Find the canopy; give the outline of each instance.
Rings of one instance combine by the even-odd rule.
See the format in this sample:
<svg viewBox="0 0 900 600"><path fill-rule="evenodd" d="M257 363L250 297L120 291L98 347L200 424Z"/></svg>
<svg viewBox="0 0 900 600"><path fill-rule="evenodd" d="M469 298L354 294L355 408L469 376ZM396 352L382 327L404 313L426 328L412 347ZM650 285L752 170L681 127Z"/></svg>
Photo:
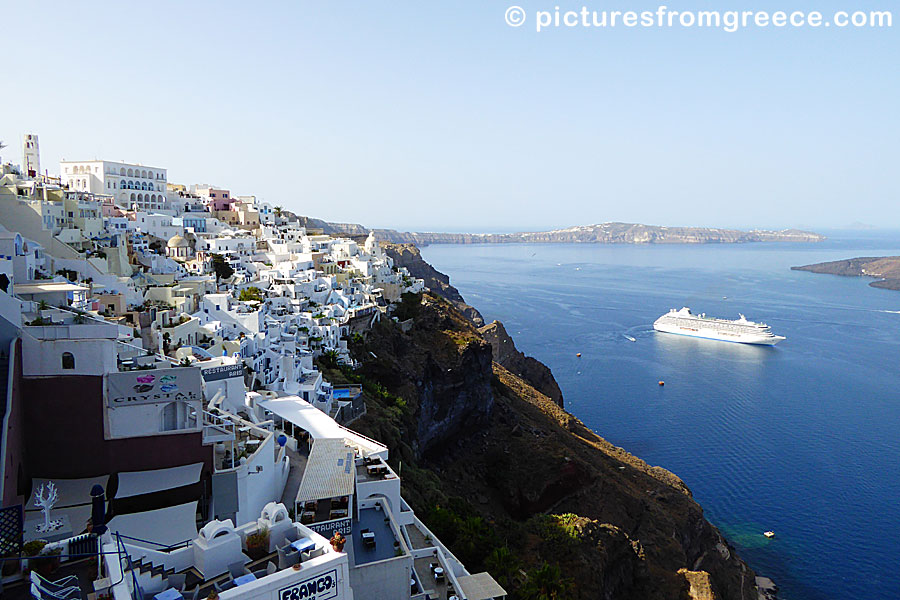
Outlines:
<svg viewBox="0 0 900 600"><path fill-rule="evenodd" d="M108 524L110 530L138 540L125 540L129 543L157 549L159 544L166 545L171 545L196 538L198 534L196 523L197 501L165 508L137 513L124 514L115 516Z"/></svg>
<svg viewBox="0 0 900 600"><path fill-rule="evenodd" d="M298 492L297 499L298 503L309 501L347 496L353 494L355 473L355 451L342 440L326 439L315 440L311 450Z"/></svg>
<svg viewBox="0 0 900 600"><path fill-rule="evenodd" d="M144 471L124 472L118 474L118 486L115 497L118 499L171 489L197 483L200 479L203 463L196 463L188 465L170 468Z"/></svg>
<svg viewBox="0 0 900 600"><path fill-rule="evenodd" d="M308 432L314 440L327 439L342 439L352 446L360 448L367 454L383 454L386 459L387 448L377 442L341 426L329 416L309 403L296 396L290 396L271 400L259 401L258 405Z"/></svg>
<svg viewBox="0 0 900 600"><path fill-rule="evenodd" d="M493 578L489 573L483 572L467 576L461 576L457 578L459 584L460 590L468 600L487 600L504 597L508 594Z"/></svg>

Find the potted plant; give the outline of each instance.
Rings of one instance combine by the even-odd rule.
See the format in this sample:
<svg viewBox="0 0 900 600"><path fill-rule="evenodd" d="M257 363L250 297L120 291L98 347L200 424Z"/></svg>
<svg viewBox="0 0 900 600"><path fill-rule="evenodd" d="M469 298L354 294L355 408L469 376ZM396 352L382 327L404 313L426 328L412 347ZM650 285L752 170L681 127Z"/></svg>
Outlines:
<svg viewBox="0 0 900 600"><path fill-rule="evenodd" d="M47 542L43 540L31 540L33 541L26 542L23 547L23 553L27 560L25 563L25 568L34 568L37 556L41 553Z"/></svg>
<svg viewBox="0 0 900 600"><path fill-rule="evenodd" d="M247 535L246 539L247 555L253 560L259 560L268 554L269 538L269 529L263 525L257 531Z"/></svg>

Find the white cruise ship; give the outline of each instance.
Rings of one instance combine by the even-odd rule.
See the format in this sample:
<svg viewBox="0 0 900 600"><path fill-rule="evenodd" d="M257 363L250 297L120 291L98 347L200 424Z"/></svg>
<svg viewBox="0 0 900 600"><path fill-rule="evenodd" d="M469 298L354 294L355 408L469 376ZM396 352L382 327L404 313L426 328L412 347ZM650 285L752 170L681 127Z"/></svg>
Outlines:
<svg viewBox="0 0 900 600"><path fill-rule="evenodd" d="M772 333L768 325L747 320L743 313L738 320L729 320L710 317L704 314L694 315L689 308L684 307L679 310L673 309L656 320L653 326L656 331L709 339L749 344L764 345L774 345L786 338Z"/></svg>

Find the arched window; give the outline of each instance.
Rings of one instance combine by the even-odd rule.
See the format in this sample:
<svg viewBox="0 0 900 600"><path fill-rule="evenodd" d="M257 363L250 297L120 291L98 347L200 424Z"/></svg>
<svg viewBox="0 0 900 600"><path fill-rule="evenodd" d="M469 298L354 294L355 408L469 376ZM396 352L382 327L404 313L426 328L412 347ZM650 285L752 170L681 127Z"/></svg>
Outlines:
<svg viewBox="0 0 900 600"><path fill-rule="evenodd" d="M120 176L125 176L126 174L126 170L124 168L120 168Z"/></svg>
<svg viewBox="0 0 900 600"><path fill-rule="evenodd" d="M75 370L75 359L73 354L69 352L64 352L61 357L62 369L67 370Z"/></svg>
<svg viewBox="0 0 900 600"><path fill-rule="evenodd" d="M133 176L133 169L129 168L127 171L127 175L129 176Z"/></svg>
<svg viewBox="0 0 900 600"><path fill-rule="evenodd" d="M143 194L138 194L137 197L137 201L139 202L143 202L144 199Z"/></svg>
<svg viewBox="0 0 900 600"><path fill-rule="evenodd" d="M141 173L141 177L146 178L147 176L147 172L146 170L142 170Z"/></svg>
<svg viewBox="0 0 900 600"><path fill-rule="evenodd" d="M130 199L133 203L136 199L136 195L133 193L131 193L130 198Z"/></svg>
<svg viewBox="0 0 900 600"><path fill-rule="evenodd" d="M141 182L140 185L142 190L146 190L147 189L147 185L146 182Z"/></svg>

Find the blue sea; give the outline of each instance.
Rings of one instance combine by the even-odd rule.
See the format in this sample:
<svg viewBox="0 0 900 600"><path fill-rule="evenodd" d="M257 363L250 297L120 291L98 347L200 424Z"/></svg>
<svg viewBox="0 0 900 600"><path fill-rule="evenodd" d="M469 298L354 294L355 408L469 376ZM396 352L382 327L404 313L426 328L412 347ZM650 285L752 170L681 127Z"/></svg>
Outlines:
<svg viewBox="0 0 900 600"><path fill-rule="evenodd" d="M828 240L818 244L771 244L652 246L630 245L436 245L423 248L423 254L488 320L501 319L521 350L550 366L563 391L567 408L603 437L651 463L672 470L687 483L709 520L722 530L756 572L776 580L784 600L900 599L900 292L868 287L869 280L791 271L791 266L862 256L900 255L900 233L831 232ZM652 322L667 310L684 306L716 316L764 321L787 340L772 349L653 333ZM773 540L762 535L767 529L777 532Z"/></svg>

